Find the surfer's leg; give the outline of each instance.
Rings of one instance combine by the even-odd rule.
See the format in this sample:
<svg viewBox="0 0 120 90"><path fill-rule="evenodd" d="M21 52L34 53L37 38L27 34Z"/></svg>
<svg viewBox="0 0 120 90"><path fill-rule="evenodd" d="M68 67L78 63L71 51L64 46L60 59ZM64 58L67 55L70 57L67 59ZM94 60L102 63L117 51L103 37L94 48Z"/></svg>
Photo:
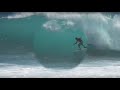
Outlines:
<svg viewBox="0 0 120 90"><path fill-rule="evenodd" d="M84 46L83 43L81 44L84 48L88 48Z"/></svg>
<svg viewBox="0 0 120 90"><path fill-rule="evenodd" d="M79 42L78 46L81 50L80 46L81 44Z"/></svg>
<svg viewBox="0 0 120 90"><path fill-rule="evenodd" d="M84 48L88 48L86 47L83 45Z"/></svg>

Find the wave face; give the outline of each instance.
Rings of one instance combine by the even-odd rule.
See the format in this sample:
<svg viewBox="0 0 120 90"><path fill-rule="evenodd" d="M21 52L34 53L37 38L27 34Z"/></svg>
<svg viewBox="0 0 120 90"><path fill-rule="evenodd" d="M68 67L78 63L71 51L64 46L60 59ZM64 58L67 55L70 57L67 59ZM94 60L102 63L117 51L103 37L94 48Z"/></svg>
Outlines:
<svg viewBox="0 0 120 90"><path fill-rule="evenodd" d="M67 30L71 30L72 33L75 29L83 31L86 35L87 40L88 44L88 53L92 53L96 51L100 50L104 52L104 50L112 52L120 50L120 37L119 39L120 33L120 16L118 12L117 14L111 13L71 13L73 12L67 13L63 12L59 13L53 12L49 13L51 12L28 12L26 13L21 12L17 13L13 13L9 15L5 16L1 16L0 22L0 26L1 30L7 29L15 29L17 34L17 29L18 28L22 30L19 30L19 35L17 39L20 43L25 41L22 41L24 40L19 38L23 35L27 36L25 42L26 43L30 42L31 44L32 40L30 39L32 39L34 35L40 27L46 28L46 30L54 31L58 32L57 31L61 30L61 32L67 29ZM21 32L24 31L24 34ZM3 38L5 37L0 37ZM59 20L60 22L59 24ZM7 24L7 28L6 26ZM27 41L29 42L26 42Z"/></svg>
<svg viewBox="0 0 120 90"><path fill-rule="evenodd" d="M74 20L75 23L77 23L77 28L82 29L85 33L87 37L88 41L88 43L97 48L101 49L105 49L120 50L120 41L119 37L120 33L120 16L118 15L114 15L113 18L110 17L101 13L79 13L73 14L75 13L71 14L63 14L61 15L57 13L58 14L48 14L47 16L50 18L65 18L70 20L70 19ZM109 13L108 14L109 16Z"/></svg>

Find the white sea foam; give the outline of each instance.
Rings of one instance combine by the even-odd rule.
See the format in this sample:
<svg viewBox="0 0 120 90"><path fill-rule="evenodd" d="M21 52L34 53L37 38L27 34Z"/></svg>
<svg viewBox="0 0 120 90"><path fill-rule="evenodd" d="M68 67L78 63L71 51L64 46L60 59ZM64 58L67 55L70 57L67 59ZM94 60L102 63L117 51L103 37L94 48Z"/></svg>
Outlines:
<svg viewBox="0 0 120 90"><path fill-rule="evenodd" d="M2 18L15 19L24 18L29 17L35 14L31 12L20 12L18 13L14 13L16 14L9 15L6 17L2 17Z"/></svg>
<svg viewBox="0 0 120 90"><path fill-rule="evenodd" d="M39 78L105 78L103 77L107 78L106 77L110 78L108 77L113 78L120 77L120 71L119 73L120 67L120 66L110 66L96 67L92 66L94 67L89 67L85 66L81 67L80 66L69 70L61 69L62 70L52 69L48 69L41 66L37 67L33 66L7 66L10 68L4 67L5 68L0 68L0 77L18 78L20 77L21 78L27 78L31 77L32 79L32 77Z"/></svg>

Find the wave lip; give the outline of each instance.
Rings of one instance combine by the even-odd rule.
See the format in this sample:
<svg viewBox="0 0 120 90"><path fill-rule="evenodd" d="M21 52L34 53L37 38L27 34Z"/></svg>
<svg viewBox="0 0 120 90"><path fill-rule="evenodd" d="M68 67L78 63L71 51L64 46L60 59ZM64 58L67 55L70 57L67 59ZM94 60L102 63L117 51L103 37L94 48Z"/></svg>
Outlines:
<svg viewBox="0 0 120 90"><path fill-rule="evenodd" d="M20 12L18 13L14 13L16 14L9 15L5 17L1 17L3 18L12 19L16 19L29 17L35 14L31 12L26 12L28 13L24 12Z"/></svg>

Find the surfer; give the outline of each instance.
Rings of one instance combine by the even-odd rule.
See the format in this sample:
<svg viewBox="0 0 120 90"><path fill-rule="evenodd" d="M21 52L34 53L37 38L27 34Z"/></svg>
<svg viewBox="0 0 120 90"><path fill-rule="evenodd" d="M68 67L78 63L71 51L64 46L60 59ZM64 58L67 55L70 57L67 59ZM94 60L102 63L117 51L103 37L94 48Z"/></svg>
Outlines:
<svg viewBox="0 0 120 90"><path fill-rule="evenodd" d="M76 36L75 41L76 39L76 43L74 43L74 45L78 43L78 46L81 50L80 46L82 45L85 49L86 48L83 44L83 42L81 38L77 38Z"/></svg>

